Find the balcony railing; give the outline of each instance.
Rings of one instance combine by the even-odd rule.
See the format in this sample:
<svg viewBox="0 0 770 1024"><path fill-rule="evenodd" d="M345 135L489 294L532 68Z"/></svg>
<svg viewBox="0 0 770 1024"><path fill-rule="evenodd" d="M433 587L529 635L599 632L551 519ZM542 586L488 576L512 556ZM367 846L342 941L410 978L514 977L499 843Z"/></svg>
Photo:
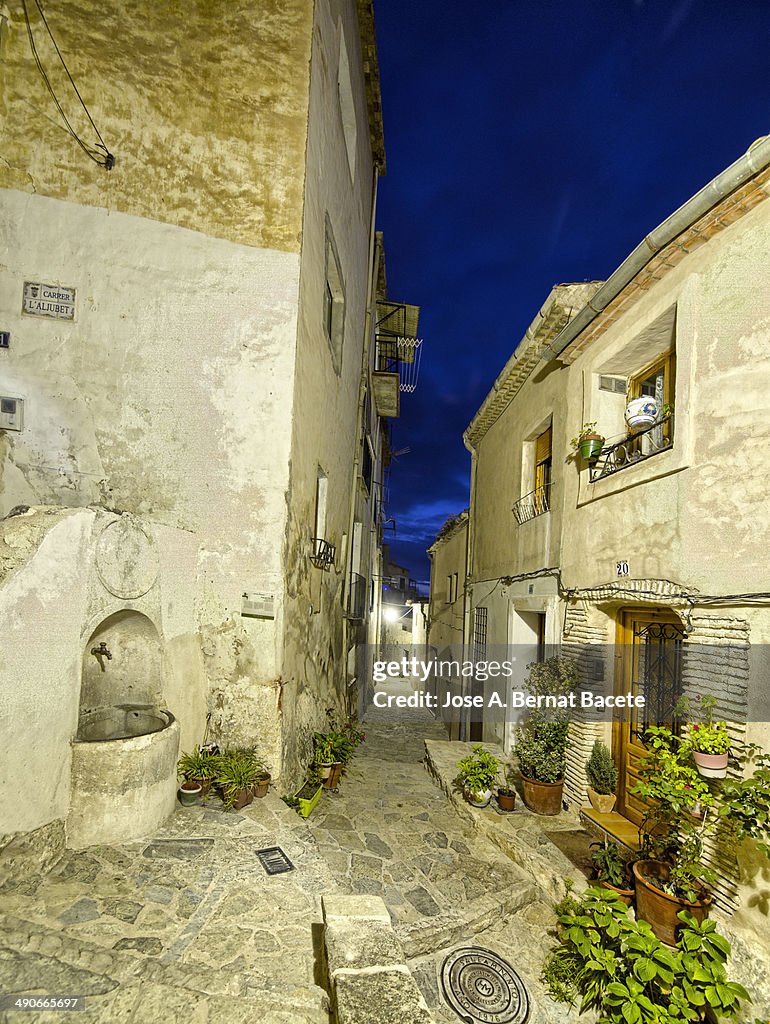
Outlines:
<svg viewBox="0 0 770 1024"><path fill-rule="evenodd" d="M550 483L536 489L524 496L515 503L512 509L516 521L520 525L550 510Z"/></svg>
<svg viewBox="0 0 770 1024"><path fill-rule="evenodd" d="M352 573L350 585L348 593L346 615L348 619L356 621L362 621L365 616L366 608L367 588L366 579L358 573Z"/></svg>
<svg viewBox="0 0 770 1024"><path fill-rule="evenodd" d="M640 430L618 442L603 448L596 462L589 468L589 479L591 483L650 458L672 447L674 434L674 415L671 413L661 418L653 424Z"/></svg>

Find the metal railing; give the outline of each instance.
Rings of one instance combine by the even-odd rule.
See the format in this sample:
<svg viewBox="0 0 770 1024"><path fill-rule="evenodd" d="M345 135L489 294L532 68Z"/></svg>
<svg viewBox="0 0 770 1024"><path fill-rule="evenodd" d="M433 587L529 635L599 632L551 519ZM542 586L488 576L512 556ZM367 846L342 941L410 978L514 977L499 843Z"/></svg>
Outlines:
<svg viewBox="0 0 770 1024"><path fill-rule="evenodd" d="M674 434L674 414L670 413L649 426L640 430L618 442L603 448L596 461L589 469L589 479L592 483L661 453L672 447Z"/></svg>
<svg viewBox="0 0 770 1024"><path fill-rule="evenodd" d="M366 609L367 587L366 579L358 573L351 573L351 580L348 592L346 615L348 619L359 621L364 620Z"/></svg>
<svg viewBox="0 0 770 1024"><path fill-rule="evenodd" d="M515 503L512 509L516 521L520 525L538 516L550 511L550 493L551 485L550 483L535 489L524 496Z"/></svg>
<svg viewBox="0 0 770 1024"><path fill-rule="evenodd" d="M313 553L310 558L313 565L324 571L328 571L335 563L336 551L336 546L332 543L322 538L313 538Z"/></svg>

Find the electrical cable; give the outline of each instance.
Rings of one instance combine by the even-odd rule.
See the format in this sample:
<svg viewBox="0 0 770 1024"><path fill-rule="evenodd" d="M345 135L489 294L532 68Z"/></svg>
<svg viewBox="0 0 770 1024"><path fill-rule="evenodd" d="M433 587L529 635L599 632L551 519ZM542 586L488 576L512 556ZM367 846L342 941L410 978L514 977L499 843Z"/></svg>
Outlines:
<svg viewBox="0 0 770 1024"><path fill-rule="evenodd" d="M46 72L37 49L26 0L22 0L22 4L30 47L37 68L46 86L47 90L65 125L68 133L77 143L90 159L107 170L111 170L115 164L115 157L108 149L70 73L48 23L39 0L35 0L35 4L58 56L70 82L99 140L97 147L91 147L83 141L70 122L55 92ZM103 154L97 150L104 150Z"/></svg>

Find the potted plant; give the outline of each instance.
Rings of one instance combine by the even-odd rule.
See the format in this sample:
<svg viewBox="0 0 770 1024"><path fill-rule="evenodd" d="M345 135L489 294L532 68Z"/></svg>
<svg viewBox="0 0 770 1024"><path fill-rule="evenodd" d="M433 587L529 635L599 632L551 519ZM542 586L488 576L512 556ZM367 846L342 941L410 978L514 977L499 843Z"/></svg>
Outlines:
<svg viewBox="0 0 770 1024"><path fill-rule="evenodd" d="M216 778L219 754L197 746L192 753L183 752L178 760L177 767L179 777L190 783L198 783L201 787L201 796L207 796Z"/></svg>
<svg viewBox="0 0 770 1024"><path fill-rule="evenodd" d="M235 748L219 754L216 781L221 790L225 809L239 810L253 801L253 790L264 767L251 748Z"/></svg>
<svg viewBox="0 0 770 1024"><path fill-rule="evenodd" d="M650 396L640 396L629 401L626 408L625 415L626 422L629 427L637 430L654 424L659 419L659 405L656 399Z"/></svg>
<svg viewBox="0 0 770 1024"><path fill-rule="evenodd" d="M591 754L586 764L586 773L589 783L587 792L592 807L601 813L608 814L612 811L616 801L616 790L618 779L618 774L610 752L606 745L598 739L593 746Z"/></svg>
<svg viewBox="0 0 770 1024"><path fill-rule="evenodd" d="M703 695L699 697L701 711L704 715L705 719L691 723L687 733L686 741L692 753L693 759L700 775L706 778L724 778L727 773L732 738L728 735L726 721L713 721L713 714L717 701L713 695ZM682 700L678 706L682 706Z"/></svg>
<svg viewBox="0 0 770 1024"><path fill-rule="evenodd" d="M257 778L252 790L255 798L262 798L267 795L271 781L271 767L264 762L258 759L257 768Z"/></svg>
<svg viewBox="0 0 770 1024"><path fill-rule="evenodd" d="M312 812L320 800L324 788L318 775L317 770L311 765L305 782L293 799L296 803L296 808L301 817L307 818Z"/></svg>
<svg viewBox="0 0 770 1024"><path fill-rule="evenodd" d="M202 787L200 783L196 781L185 781L180 784L178 791L179 802L184 806L190 806L196 804L202 793Z"/></svg>
<svg viewBox="0 0 770 1024"><path fill-rule="evenodd" d="M462 789L466 800L475 807L484 807L488 805L492 796L492 786L500 769L500 763L496 757L479 744L473 747L473 752L458 762L455 782Z"/></svg>
<svg viewBox="0 0 770 1024"><path fill-rule="evenodd" d="M715 873L702 863L703 841L712 825L707 813L715 798L692 764L688 744L666 727L650 727L645 738L650 753L640 762L640 780L631 791L649 802L640 831L643 841L643 859L634 864L637 915L651 925L656 935L665 943L673 945L681 925L678 914L686 908L698 922L706 918L712 899L707 887L715 880ZM692 808L697 801L702 809L702 817L694 818Z"/></svg>
<svg viewBox="0 0 770 1024"><path fill-rule="evenodd" d="M562 804L569 722L566 708L536 707L525 724L519 728L515 749L522 778L524 801L527 807L539 814L554 815L561 811ZM541 662L528 665L530 672L526 685L530 694L536 697L564 698L576 688L580 679L573 659L562 656L556 656Z"/></svg>
<svg viewBox="0 0 770 1024"><path fill-rule="evenodd" d="M606 840L602 842L591 843L591 848L595 848L591 858L595 878L599 883L601 887L613 892L629 907L632 903L634 895L633 878L629 871L628 865L623 859L616 844Z"/></svg>
<svg viewBox="0 0 770 1024"><path fill-rule="evenodd" d="M516 792L513 787L510 772L506 772L504 776L505 785L497 788L496 799L500 810L509 813L515 810Z"/></svg>
<svg viewBox="0 0 770 1024"><path fill-rule="evenodd" d="M583 424L577 436L572 438L570 443L574 450L585 461L589 463L594 462L598 459L605 441L605 437L596 431L596 421Z"/></svg>

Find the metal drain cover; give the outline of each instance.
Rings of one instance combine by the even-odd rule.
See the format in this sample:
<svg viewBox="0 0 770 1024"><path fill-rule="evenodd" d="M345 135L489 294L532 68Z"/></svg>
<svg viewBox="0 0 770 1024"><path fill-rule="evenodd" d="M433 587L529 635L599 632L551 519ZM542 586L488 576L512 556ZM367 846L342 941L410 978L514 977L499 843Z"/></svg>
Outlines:
<svg viewBox="0 0 770 1024"><path fill-rule="evenodd" d="M271 847L255 851L266 872L270 875L273 875L294 870L294 866L280 847Z"/></svg>
<svg viewBox="0 0 770 1024"><path fill-rule="evenodd" d="M473 946L458 948L448 955L443 964L441 975L443 990L447 1003L461 1019L470 1024L525 1024L529 1015L529 1000L523 982L509 963L493 951L482 947Z"/></svg>

